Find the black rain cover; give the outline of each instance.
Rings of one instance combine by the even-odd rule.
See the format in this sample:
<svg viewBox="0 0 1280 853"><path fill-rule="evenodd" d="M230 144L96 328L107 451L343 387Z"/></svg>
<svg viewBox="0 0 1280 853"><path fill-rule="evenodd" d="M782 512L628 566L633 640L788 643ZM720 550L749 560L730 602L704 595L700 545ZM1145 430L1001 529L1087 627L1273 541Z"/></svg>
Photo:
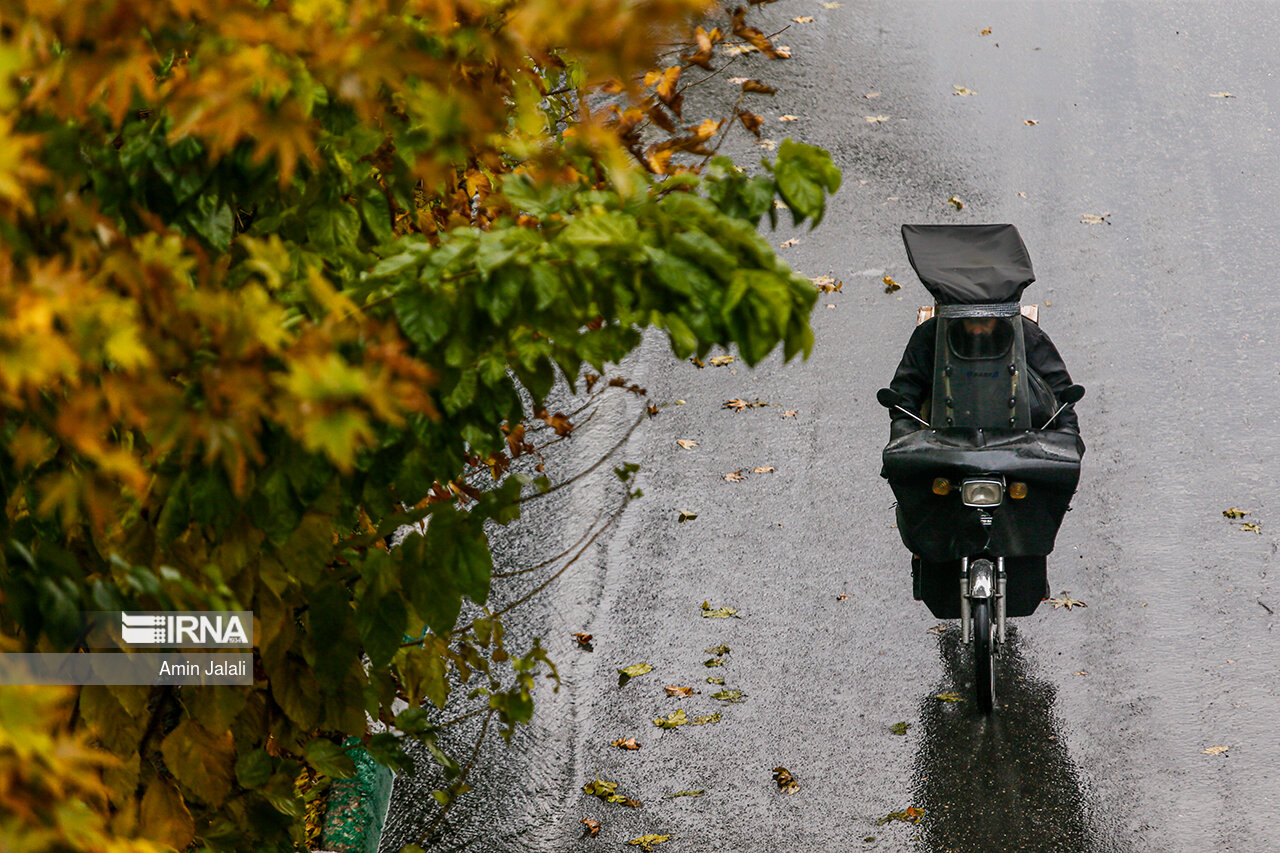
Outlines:
<svg viewBox="0 0 1280 853"><path fill-rule="evenodd" d="M1015 226L1007 224L963 225L917 225L903 224L902 234L910 262L922 282L939 304L981 304L1019 301L1021 293L1035 278L1029 255Z"/></svg>

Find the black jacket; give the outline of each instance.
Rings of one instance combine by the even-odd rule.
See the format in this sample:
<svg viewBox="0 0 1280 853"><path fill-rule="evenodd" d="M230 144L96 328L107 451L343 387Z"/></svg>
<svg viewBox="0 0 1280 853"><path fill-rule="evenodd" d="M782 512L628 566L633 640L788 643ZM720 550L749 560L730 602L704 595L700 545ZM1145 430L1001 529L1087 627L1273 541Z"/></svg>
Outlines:
<svg viewBox="0 0 1280 853"><path fill-rule="evenodd" d="M917 413L931 399L937 319L931 318L915 328L890 385L891 389L902 395L904 408ZM1032 373L1032 417L1037 428L1058 406L1044 394L1036 394L1036 378L1042 379L1055 398L1072 383L1064 362L1048 335L1035 322L1022 317L1027 364ZM891 408L891 435L899 435L919 426L905 414ZM1079 433L1078 419L1072 407L1067 407L1055 420L1051 427Z"/></svg>

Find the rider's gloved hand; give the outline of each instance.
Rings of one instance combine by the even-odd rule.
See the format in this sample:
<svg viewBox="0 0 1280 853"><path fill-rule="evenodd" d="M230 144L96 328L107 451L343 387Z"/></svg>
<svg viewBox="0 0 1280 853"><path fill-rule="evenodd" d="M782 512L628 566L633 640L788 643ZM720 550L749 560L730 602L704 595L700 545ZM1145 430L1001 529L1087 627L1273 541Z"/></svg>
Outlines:
<svg viewBox="0 0 1280 853"><path fill-rule="evenodd" d="M919 424L907 418L896 418L891 421L890 434L890 439L892 440L919 430L922 428Z"/></svg>

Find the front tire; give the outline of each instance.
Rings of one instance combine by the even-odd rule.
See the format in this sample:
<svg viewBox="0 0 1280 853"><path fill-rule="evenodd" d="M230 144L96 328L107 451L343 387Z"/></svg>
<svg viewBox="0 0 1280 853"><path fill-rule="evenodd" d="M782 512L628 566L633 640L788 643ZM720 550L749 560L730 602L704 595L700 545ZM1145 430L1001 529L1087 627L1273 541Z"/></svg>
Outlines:
<svg viewBox="0 0 1280 853"><path fill-rule="evenodd" d="M984 714L992 714L995 705L994 668L994 641L990 599L980 599L973 602L972 611L975 687L978 708Z"/></svg>

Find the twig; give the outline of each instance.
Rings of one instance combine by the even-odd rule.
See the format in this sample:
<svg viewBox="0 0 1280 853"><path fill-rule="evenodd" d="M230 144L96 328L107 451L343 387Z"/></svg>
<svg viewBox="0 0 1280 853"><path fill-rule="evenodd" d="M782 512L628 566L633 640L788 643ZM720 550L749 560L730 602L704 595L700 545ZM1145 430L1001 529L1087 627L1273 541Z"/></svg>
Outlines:
<svg viewBox="0 0 1280 853"><path fill-rule="evenodd" d="M602 508L579 540L563 552L532 567L514 571L490 574L493 579L513 577L533 572L566 557L570 553L590 535L592 530L599 521L604 512Z"/></svg>
<svg viewBox="0 0 1280 853"><path fill-rule="evenodd" d="M1257 603L1266 610L1269 614L1274 615L1274 610L1260 600L1257 600Z"/></svg>
<svg viewBox="0 0 1280 853"><path fill-rule="evenodd" d="M550 576L541 584L526 594L501 609L489 614L486 618L499 617L525 603L544 590L574 564L609 527L620 518L632 498L629 492L622 504L609 520L597 530L576 554L562 567ZM476 620L451 631L451 637L464 633L473 627Z"/></svg>
<svg viewBox="0 0 1280 853"><path fill-rule="evenodd" d="M519 498L517 503L522 503L551 494L573 483L589 474L610 458L626 443L634 432L648 416L647 409L633 424L616 444L605 454L588 468L567 480L560 482L545 491Z"/></svg>
<svg viewBox="0 0 1280 853"><path fill-rule="evenodd" d="M470 758L467 764L451 786L461 786L464 782L475 765L495 709L489 708L484 720L480 733L477 739ZM417 841L418 846L424 844L446 817L451 807L457 800L451 797L448 803L443 805L440 812Z"/></svg>

